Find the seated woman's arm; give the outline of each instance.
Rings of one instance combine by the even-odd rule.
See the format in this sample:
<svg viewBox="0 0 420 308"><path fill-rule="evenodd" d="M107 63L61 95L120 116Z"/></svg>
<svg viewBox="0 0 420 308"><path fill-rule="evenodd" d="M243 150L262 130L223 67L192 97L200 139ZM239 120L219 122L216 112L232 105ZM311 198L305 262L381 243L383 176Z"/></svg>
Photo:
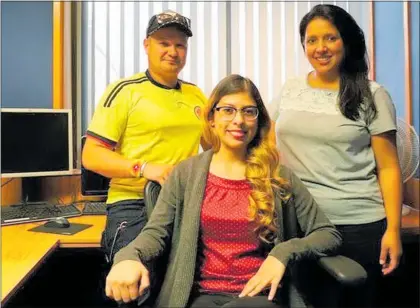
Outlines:
<svg viewBox="0 0 420 308"><path fill-rule="evenodd" d="M150 285L149 272L143 264L152 261L163 253L167 244L170 240L172 234L174 218L177 204L179 203L180 194L176 189L181 186L178 184L180 172L175 168L163 186L158 199L156 205L148 222L140 234L130 244L123 248L115 255L113 267L107 277L106 282L106 295L118 301L130 302L141 296Z"/></svg>
<svg viewBox="0 0 420 308"><path fill-rule="evenodd" d="M292 195L290 201L284 206L294 206L296 211L298 222L301 229L304 233L304 237L300 238L294 238L276 245L269 254L275 257L286 266L289 261L293 261L308 257L321 257L333 253L341 244L341 236L334 226L320 209L312 196L306 187L298 177L286 167L282 167L282 177L288 179L292 190Z"/></svg>
<svg viewBox="0 0 420 308"><path fill-rule="evenodd" d="M257 272L248 282L239 296L239 297L250 296L255 296L268 286L270 289L268 300L272 300L283 277L288 263L306 257L321 257L333 252L341 243L341 235L318 207L315 201L303 183L289 170L285 167L282 167L281 177L288 180L292 190L292 194L290 200L283 206L294 206L295 208L299 225L305 236L301 238L294 238L277 244L271 251Z"/></svg>

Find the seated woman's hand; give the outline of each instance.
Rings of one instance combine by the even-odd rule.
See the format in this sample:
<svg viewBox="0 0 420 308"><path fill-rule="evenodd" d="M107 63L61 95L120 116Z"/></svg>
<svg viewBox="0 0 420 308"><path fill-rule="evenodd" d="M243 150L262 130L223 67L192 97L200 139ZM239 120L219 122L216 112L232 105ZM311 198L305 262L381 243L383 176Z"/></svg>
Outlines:
<svg viewBox="0 0 420 308"><path fill-rule="evenodd" d="M141 262L132 260L124 260L112 267L106 279L106 295L110 298L112 298L116 301L122 301L126 303L133 301L138 297L142 295L145 289L146 289L150 286L149 273L146 267Z"/></svg>
<svg viewBox="0 0 420 308"><path fill-rule="evenodd" d="M285 272L286 267L279 260L272 256L268 256L262 264L258 271L248 282L245 286L239 297L250 296L250 297L254 296L258 294L269 285L270 289L268 299L271 301L274 297L281 280Z"/></svg>

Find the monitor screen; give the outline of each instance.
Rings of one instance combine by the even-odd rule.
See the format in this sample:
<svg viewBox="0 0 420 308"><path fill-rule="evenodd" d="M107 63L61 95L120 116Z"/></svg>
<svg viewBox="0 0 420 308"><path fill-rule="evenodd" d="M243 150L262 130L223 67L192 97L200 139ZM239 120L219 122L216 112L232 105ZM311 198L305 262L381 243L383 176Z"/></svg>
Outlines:
<svg viewBox="0 0 420 308"><path fill-rule="evenodd" d="M15 109L1 108L1 177L18 177L41 176L65 175L73 173L72 131L71 110L39 109Z"/></svg>
<svg viewBox="0 0 420 308"><path fill-rule="evenodd" d="M81 173L81 191L82 195L87 196L101 196L106 197L108 191L110 179L89 170L84 168L82 164ZM82 137L82 148L83 148L87 137Z"/></svg>

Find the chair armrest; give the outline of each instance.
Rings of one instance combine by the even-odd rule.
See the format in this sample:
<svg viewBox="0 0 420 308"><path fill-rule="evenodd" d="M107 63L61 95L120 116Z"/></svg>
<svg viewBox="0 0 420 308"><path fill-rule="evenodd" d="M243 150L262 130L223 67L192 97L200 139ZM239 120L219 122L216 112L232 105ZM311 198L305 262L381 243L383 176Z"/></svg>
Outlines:
<svg viewBox="0 0 420 308"><path fill-rule="evenodd" d="M137 307L140 307L149 299L150 295L150 289L146 289L148 290L145 290L144 294L140 296L136 299L136 303Z"/></svg>
<svg viewBox="0 0 420 308"><path fill-rule="evenodd" d="M364 283L367 277L367 274L365 270L360 264L353 260L343 256L340 255L336 256L323 257L318 260L319 265L329 273L333 277L339 282L344 285L358 285Z"/></svg>

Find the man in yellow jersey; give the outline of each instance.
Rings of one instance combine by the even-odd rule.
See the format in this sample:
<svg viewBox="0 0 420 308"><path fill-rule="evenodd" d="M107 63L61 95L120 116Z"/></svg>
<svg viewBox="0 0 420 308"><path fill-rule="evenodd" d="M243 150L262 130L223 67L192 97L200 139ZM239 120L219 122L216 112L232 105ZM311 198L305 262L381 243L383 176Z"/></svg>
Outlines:
<svg viewBox="0 0 420 308"><path fill-rule="evenodd" d="M97 106L87 132L87 138L82 157L84 167L102 175L111 178L107 201L107 220L101 243L110 262L117 251L132 241L140 232L146 223L147 217L143 199L143 191L146 181L151 180L162 184L171 172L174 165L187 158L198 153L202 128L199 118L200 110L206 99L201 90L196 86L178 79L178 75L185 65L188 46L188 38L192 36L189 19L173 11L166 11L152 17L149 22L144 42L144 46L148 59L148 70L109 85Z"/></svg>

